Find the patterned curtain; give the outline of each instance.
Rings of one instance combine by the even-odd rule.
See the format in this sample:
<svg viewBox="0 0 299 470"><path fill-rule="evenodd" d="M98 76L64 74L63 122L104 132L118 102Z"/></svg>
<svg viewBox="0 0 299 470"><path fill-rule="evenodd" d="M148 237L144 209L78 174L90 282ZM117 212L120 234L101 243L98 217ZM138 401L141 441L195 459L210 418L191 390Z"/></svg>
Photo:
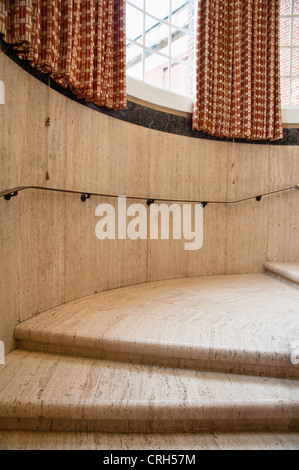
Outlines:
<svg viewBox="0 0 299 470"><path fill-rule="evenodd" d="M31 65L42 72L47 73L57 82L65 87L69 86L73 93L77 96L100 106L117 109L126 108L126 75L125 6L125 0L18 0L12 1L0 0L0 32L5 42L12 44L17 54L21 59L30 61Z"/></svg>
<svg viewBox="0 0 299 470"><path fill-rule="evenodd" d="M281 110L280 87L279 16L279 0L198 0L198 7L196 50L196 85L193 115L193 128L215 136L231 138L242 138L254 140L265 139L277 140L283 137Z"/></svg>

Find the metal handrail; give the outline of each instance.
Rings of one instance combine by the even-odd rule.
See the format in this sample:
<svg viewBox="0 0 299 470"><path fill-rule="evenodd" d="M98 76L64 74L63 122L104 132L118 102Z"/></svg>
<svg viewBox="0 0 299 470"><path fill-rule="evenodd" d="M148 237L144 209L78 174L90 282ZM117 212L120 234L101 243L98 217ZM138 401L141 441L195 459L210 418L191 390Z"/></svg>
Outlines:
<svg viewBox="0 0 299 470"><path fill-rule="evenodd" d="M271 195L287 191L294 190L299 190L299 184L296 185L260 194L257 196L250 196L245 198L229 201L205 200L192 200L161 198L154 198L134 196L125 196L129 199L140 200L147 200L147 205L151 205L154 201L174 202L183 203L201 203L204 207L208 204L234 204L246 201L253 199L260 201L262 197ZM97 196L111 198L117 198L122 195L108 194L64 189L31 185L29 186L21 186L5 190L0 192L0 197L4 197L5 200L9 201L13 197L17 196L19 192L25 190L29 189L46 191L67 193L72 194L81 194L81 201L84 202L92 196Z"/></svg>

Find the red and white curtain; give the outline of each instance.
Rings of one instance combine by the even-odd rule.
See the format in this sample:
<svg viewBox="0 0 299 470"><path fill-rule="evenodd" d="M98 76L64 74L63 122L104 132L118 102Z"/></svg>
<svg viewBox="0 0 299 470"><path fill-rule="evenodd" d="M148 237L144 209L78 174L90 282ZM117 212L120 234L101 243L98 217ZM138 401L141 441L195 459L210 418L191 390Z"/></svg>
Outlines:
<svg viewBox="0 0 299 470"><path fill-rule="evenodd" d="M279 26L279 0L198 0L196 48L196 88L193 113L193 128L215 136L231 138L244 138L253 140L264 139L278 139L283 137L281 110L280 87Z"/></svg>
<svg viewBox="0 0 299 470"><path fill-rule="evenodd" d="M126 108L126 70L125 9L125 0L18 0L12 1L0 0L0 32L5 42L12 44L18 56L22 59L30 61L31 65L41 71L50 74L53 79L64 87L69 86L73 93L79 97L98 105L116 109Z"/></svg>

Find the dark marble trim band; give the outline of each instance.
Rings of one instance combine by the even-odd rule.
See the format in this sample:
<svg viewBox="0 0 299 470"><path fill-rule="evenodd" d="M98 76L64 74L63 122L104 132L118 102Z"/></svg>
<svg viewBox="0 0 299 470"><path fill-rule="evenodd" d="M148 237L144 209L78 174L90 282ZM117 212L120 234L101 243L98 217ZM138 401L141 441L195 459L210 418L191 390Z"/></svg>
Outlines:
<svg viewBox="0 0 299 470"><path fill-rule="evenodd" d="M157 110L129 101L125 110L111 110L107 108L98 106L92 103L88 103L84 100L80 100L68 89L63 88L51 79L50 84L51 88L71 99L89 108L106 115L134 124L144 127L161 131L189 137L227 142L232 142L233 139L229 139L210 136L202 132L192 130L192 117L185 117ZM283 138L275 141L262 140L254 141L249 141L245 139L235 139L234 142L251 144L268 145L288 145L295 146L299 145L299 128L283 128ZM12 47L4 43L0 37L0 48L6 55L23 69L35 77L43 83L48 84L48 76L36 70L29 65L27 61L20 60L16 55Z"/></svg>

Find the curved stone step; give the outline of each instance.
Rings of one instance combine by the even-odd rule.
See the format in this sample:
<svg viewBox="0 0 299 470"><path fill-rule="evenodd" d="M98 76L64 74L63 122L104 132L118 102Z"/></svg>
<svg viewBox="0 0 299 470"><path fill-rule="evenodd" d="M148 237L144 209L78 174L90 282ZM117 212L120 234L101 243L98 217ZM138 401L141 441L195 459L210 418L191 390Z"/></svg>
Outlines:
<svg viewBox="0 0 299 470"><path fill-rule="evenodd" d="M265 262L264 265L265 271L269 274L274 276L281 280L287 281L294 286L299 287L299 262Z"/></svg>
<svg viewBox="0 0 299 470"><path fill-rule="evenodd" d="M293 344L299 337L299 291L264 274L251 274L181 279L149 283L108 291L74 301L52 309L18 325L14 332L20 348L25 349L144 364L244 374L292 378L299 378L299 364L292 364Z"/></svg>
<svg viewBox="0 0 299 470"><path fill-rule="evenodd" d="M135 433L120 434L110 433L54 432L9 431L0 431L0 450L127 450L190 450L299 450L299 433L278 433L268 432L234 433L230 432L222 433L177 433L169 434L151 433L147 434ZM189 462L193 455L189 454ZM154 456L149 461L154 462Z"/></svg>
<svg viewBox="0 0 299 470"><path fill-rule="evenodd" d="M299 432L299 381L273 378L243 376L228 374L178 370L96 360L91 359L15 350L7 356L5 365L0 366L0 429L5 430L109 432L133 432L150 433L159 432L264 431Z"/></svg>

